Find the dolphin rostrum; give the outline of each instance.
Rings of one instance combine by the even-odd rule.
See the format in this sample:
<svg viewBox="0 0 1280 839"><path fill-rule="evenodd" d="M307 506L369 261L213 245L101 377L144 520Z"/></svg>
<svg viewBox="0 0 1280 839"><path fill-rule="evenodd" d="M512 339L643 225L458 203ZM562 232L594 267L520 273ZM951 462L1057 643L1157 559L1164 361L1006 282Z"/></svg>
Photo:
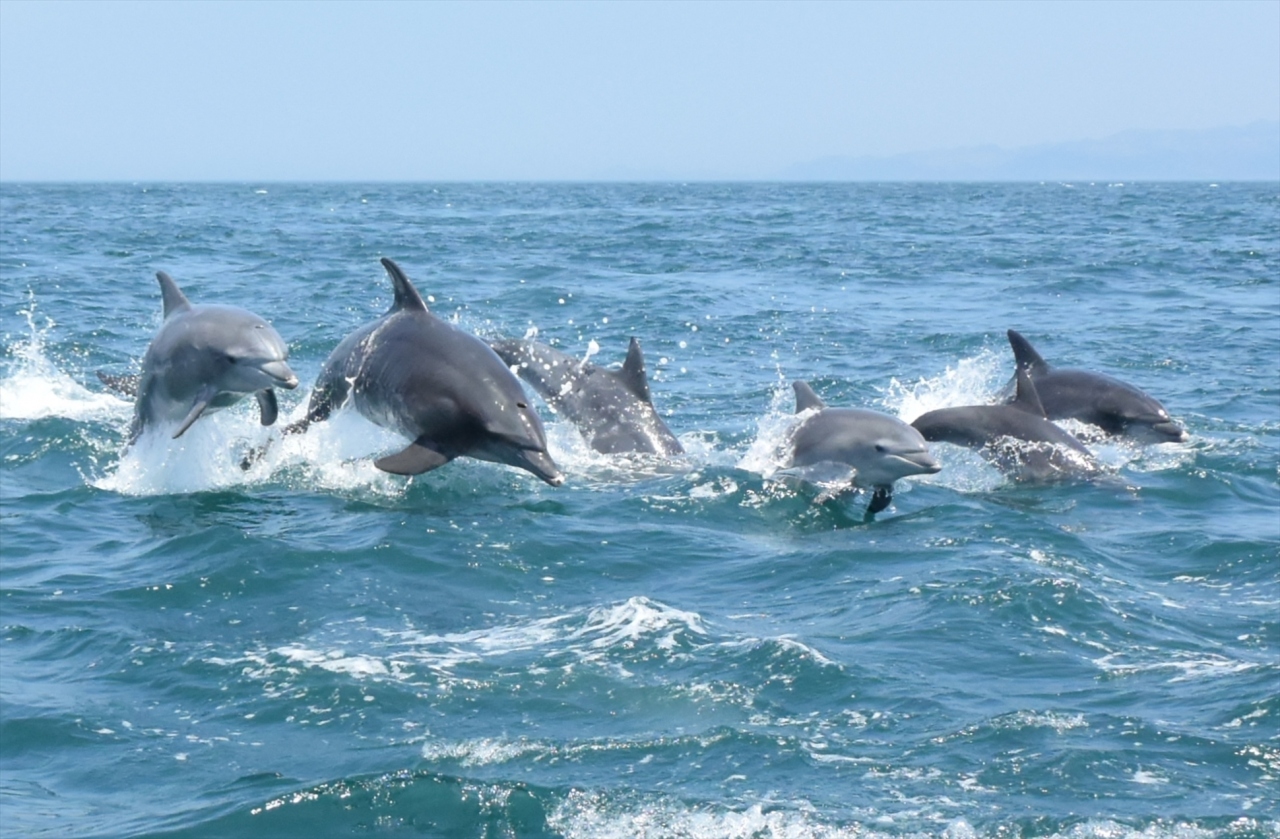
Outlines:
<svg viewBox="0 0 1280 839"><path fill-rule="evenodd" d="M632 336L627 356L620 371L612 371L531 340L501 340L490 343L493 349L556 413L562 414L572 422L595 451L607 454L622 453L641 453L671 456L683 453L683 448L653 407L643 354L638 340Z"/></svg>
<svg viewBox="0 0 1280 839"><path fill-rule="evenodd" d="M1026 369L1037 391L1047 417L1052 420L1074 419L1098 426L1109 434L1131 436L1142 440L1158 442L1182 442L1188 439L1185 430L1174 421L1161 403L1137 388L1106 375L1083 370L1051 368L1025 338L1011 328L1007 334L1019 369Z"/></svg>
<svg viewBox="0 0 1280 839"><path fill-rule="evenodd" d="M928 451L925 440L916 429L894 417L868 410L827 407L806 382L797 381L792 384L796 394L796 412L801 413L814 408L817 412L803 421L793 432L791 440L793 447L788 467L803 467L836 464L853 470L852 486L874 490L867 512L873 515L891 504L893 481L912 475L937 473L941 467Z"/></svg>
<svg viewBox="0 0 1280 839"><path fill-rule="evenodd" d="M1017 390L1014 402L1007 404L944 408L922 414L912 424L929 442L944 442L975 449L1003 471L1020 481L1046 482L1096 474L1100 468L1090 452L1073 436L1048 420L1028 372L1020 366L1015 374Z"/></svg>
<svg viewBox="0 0 1280 839"><path fill-rule="evenodd" d="M368 420L408 437L412 442L400 452L376 459L375 466L387 472L411 476L433 470L462 455L525 469L553 486L561 484L565 478L549 455L542 423L528 404L521 383L486 343L431 313L410 280L394 261L383 257L381 261L394 286L394 303L385 315L350 334L328 356L316 381L305 418L285 429L285 434L303 431L312 423L326 420L333 411L349 403Z"/></svg>
<svg viewBox="0 0 1280 839"><path fill-rule="evenodd" d="M273 387L295 388L299 381L287 363L288 348L277 332L264 319L240 307L215 304L192 305L167 272L157 272L163 300L163 321L145 353L140 377L98 375L111 388L137 398L128 440L131 444L147 429L157 424L178 425L171 437L178 438L203 414L235 404L251 392L258 398L262 425L273 425L279 412Z"/></svg>

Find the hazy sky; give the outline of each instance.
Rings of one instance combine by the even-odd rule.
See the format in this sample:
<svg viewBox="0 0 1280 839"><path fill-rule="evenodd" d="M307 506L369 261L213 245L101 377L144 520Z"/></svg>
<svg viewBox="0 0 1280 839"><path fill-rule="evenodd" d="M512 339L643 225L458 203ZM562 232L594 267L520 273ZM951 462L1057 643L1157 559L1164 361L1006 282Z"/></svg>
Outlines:
<svg viewBox="0 0 1280 839"><path fill-rule="evenodd" d="M1101 137L1127 129L1194 129L1280 119L1280 0L1189 2L622 3L68 2L0 0L0 180L264 180L573 179L611 177L768 177L794 164L835 155L875 155L986 144L1008 147Z"/></svg>

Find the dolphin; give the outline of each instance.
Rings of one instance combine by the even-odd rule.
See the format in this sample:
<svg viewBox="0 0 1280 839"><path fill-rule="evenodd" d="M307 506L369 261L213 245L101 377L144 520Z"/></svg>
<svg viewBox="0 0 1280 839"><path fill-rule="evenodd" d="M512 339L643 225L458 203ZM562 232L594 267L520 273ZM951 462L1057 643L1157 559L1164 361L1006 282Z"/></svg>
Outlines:
<svg viewBox="0 0 1280 839"><path fill-rule="evenodd" d="M912 424L929 442L945 442L974 449L1019 481L1044 482L1097 474L1101 469L1090 452L1073 436L1048 420L1029 373L1020 366L1016 373L1016 397L1010 404L945 408L928 412L917 418Z"/></svg>
<svg viewBox="0 0 1280 839"><path fill-rule="evenodd" d="M626 358L620 371L611 371L584 360L580 360L544 344L526 340L502 340L491 342L491 347L514 372L534 389L555 412L565 415L579 430L594 450L605 454L638 453L672 456L683 453L683 448L653 407L643 354L638 340L632 336Z"/></svg>
<svg viewBox="0 0 1280 839"><path fill-rule="evenodd" d="M375 459L376 467L392 474L414 475L433 470L462 455L523 468L555 487L565 478L548 453L544 429L536 413L528 406L521 383L486 343L431 313L417 290L396 263L384 257L381 262L392 280L395 301L385 315L350 334L332 351L321 369L304 418L284 429L286 434L304 431L312 423L322 421L348 402L366 419L407 436L412 442L400 452Z"/></svg>
<svg viewBox="0 0 1280 839"><path fill-rule="evenodd" d="M1051 368L1025 338L1010 328L1007 334L1019 368L1027 370L1049 419L1075 419L1101 427L1108 434L1129 436L1149 442L1184 442L1189 438L1184 429L1174 421L1161 403L1139 389L1109 376L1084 370Z"/></svg>
<svg viewBox="0 0 1280 839"><path fill-rule="evenodd" d="M128 440L131 445L147 428L160 424L178 424L171 437L178 438L203 414L235 404L251 392L258 398L262 425L271 425L277 420L278 408L274 387L295 388L299 381L287 363L288 348L277 332L264 319L240 307L215 304L192 305L167 272L157 272L163 300L163 321L145 353L140 377L98 375L110 388L137 398Z"/></svg>
<svg viewBox="0 0 1280 839"><path fill-rule="evenodd" d="M834 464L852 468L852 486L874 490L866 513L875 514L891 504L893 481L911 475L936 473L942 468L928 452L925 440L916 429L896 418L869 410L827 407L806 382L797 381L792 384L796 395L796 413L817 409L816 413L804 420L794 431L791 438L792 450L787 467L808 467Z"/></svg>

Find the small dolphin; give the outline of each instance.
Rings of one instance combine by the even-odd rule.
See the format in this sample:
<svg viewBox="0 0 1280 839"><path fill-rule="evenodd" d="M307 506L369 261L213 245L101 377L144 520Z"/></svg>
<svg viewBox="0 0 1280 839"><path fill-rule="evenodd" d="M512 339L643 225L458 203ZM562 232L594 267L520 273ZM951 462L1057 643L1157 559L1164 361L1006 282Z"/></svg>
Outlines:
<svg viewBox="0 0 1280 839"><path fill-rule="evenodd" d="M278 333L262 318L242 308L216 304L192 305L167 272L156 273L162 291L163 323L146 350L140 377L98 375L111 388L137 398L129 436L130 445L148 428L157 424L179 424L171 437L178 438L203 414L229 406L253 392L258 399L262 425L273 425L279 412L273 387L295 388L299 381L287 363L288 349Z"/></svg>
<svg viewBox="0 0 1280 839"><path fill-rule="evenodd" d="M490 343L495 352L557 412L566 416L578 429L594 450L605 454L640 453L673 456L683 453L683 448L654 408L639 340L632 336L627 356L620 371L611 371L589 362L580 360L544 344L523 340L501 340Z"/></svg>
<svg viewBox="0 0 1280 839"><path fill-rule="evenodd" d="M544 429L536 413L528 406L521 383L486 343L431 313L412 283L392 259L380 260L394 284L394 303L383 317L361 327L344 339L325 361L314 388L305 418L285 429L285 434L304 431L311 423L326 420L334 410L350 402L360 414L376 424L397 431L414 441L401 451L375 460L376 467L393 474L414 475L433 470L462 455L523 468L555 487L565 478L548 453Z"/></svg>
<svg viewBox="0 0 1280 839"><path fill-rule="evenodd" d="M855 487L874 489L867 512L872 515L884 509L891 503L893 481L911 475L936 473L942 468L928 452L925 440L916 429L896 418L873 411L847 408L828 408L805 381L797 381L792 384L797 398L796 413L817 408L817 413L803 421L792 435L793 448L788 467L809 467L824 464L838 464L853 468L852 483Z"/></svg>
<svg viewBox="0 0 1280 839"><path fill-rule="evenodd" d="M1098 426L1109 434L1124 435L1151 442L1183 442L1189 438L1185 430L1172 419L1161 403L1139 389L1106 375L1082 370L1051 368L1024 337L1011 328L1007 334L1019 369L1027 369L1049 420L1075 419Z"/></svg>
<svg viewBox="0 0 1280 839"><path fill-rule="evenodd" d="M1016 397L1010 404L946 408L925 413L911 424L930 442L945 442L974 449L1019 481L1044 482L1097 474L1100 468L1089 451L1073 436L1048 420L1031 379L1025 369L1019 367L1016 373Z"/></svg>

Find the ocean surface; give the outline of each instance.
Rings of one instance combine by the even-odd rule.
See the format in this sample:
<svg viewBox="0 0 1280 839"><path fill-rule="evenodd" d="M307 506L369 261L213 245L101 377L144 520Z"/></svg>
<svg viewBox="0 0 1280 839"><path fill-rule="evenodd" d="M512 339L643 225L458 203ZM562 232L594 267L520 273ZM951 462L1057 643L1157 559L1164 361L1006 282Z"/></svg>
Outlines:
<svg viewBox="0 0 1280 839"><path fill-rule="evenodd" d="M1280 836L1280 187L1276 184L401 184L0 185L0 834L7 837L817 837L987 839L1248 839ZM573 426L538 405L567 484L556 488L509 467L463 459L411 480L378 472L369 459L405 442L350 412L287 440L260 425L253 400L199 420L180 440L148 439L123 454L132 405L101 387L95 372L134 373L161 315L156 270L169 271L193 302L236 303L267 317L288 343L303 386L281 394L281 423L298 418L325 355L392 301L381 257L396 259L439 315L482 337L531 335L594 363L620 365L631 335L643 341L656 405L689 453L673 461L593 454ZM935 444L942 472L901 482L891 507L867 521L865 494L818 503L813 489L777 475L794 415L793 379L809 380L830 405L868 408L910 419L931 408L990 401L1012 375L1006 329L1019 329L1051 364L1103 371L1154 394L1191 433L1188 443L1145 446L1102 438L1071 422L1107 468L1101 480L1043 486L1013 484L971 451ZM274 437L268 457L244 472L241 455Z"/></svg>

